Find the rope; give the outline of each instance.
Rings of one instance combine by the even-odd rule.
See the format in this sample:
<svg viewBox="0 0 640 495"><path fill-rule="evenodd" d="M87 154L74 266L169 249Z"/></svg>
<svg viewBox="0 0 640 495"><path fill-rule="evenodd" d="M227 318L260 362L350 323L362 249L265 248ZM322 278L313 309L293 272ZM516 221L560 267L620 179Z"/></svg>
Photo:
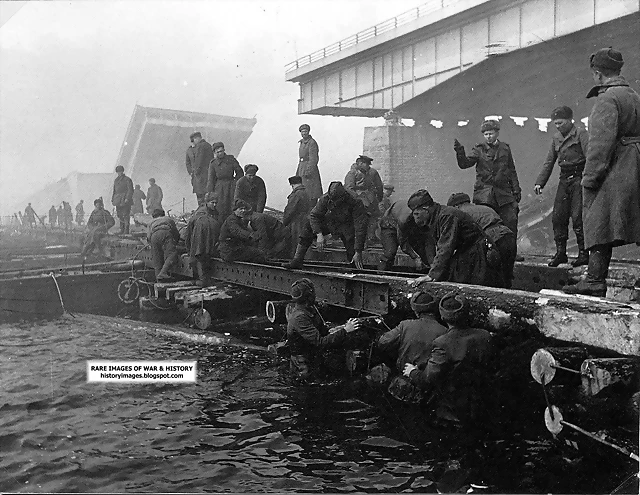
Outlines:
<svg viewBox="0 0 640 495"><path fill-rule="evenodd" d="M59 285L53 272L51 272L50 275L52 278L55 284L58 294L61 305L63 312L63 314L69 314L73 317L75 318L75 315L74 315L66 310L64 304Z"/></svg>

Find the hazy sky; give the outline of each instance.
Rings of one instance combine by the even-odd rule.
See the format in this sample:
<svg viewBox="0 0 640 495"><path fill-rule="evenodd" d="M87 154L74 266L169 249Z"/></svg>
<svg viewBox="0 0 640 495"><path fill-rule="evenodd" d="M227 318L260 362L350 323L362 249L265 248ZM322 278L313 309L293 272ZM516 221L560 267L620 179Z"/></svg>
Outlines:
<svg viewBox="0 0 640 495"><path fill-rule="evenodd" d="M239 157L241 164L256 162L271 194L267 204L282 209L289 191L286 177L295 173L299 123L308 122L321 147L321 170L325 186L331 179L341 180L355 157L362 152L363 126L381 124L380 120L297 115L298 85L284 80L284 64L425 2L418 0L362 0L284 1L280 0L150 1L120 1L29 2L0 28L0 207L5 210L31 193L73 172L112 172L135 104L244 117L257 117L258 123ZM0 5L5 14L12 6L3 1Z"/></svg>

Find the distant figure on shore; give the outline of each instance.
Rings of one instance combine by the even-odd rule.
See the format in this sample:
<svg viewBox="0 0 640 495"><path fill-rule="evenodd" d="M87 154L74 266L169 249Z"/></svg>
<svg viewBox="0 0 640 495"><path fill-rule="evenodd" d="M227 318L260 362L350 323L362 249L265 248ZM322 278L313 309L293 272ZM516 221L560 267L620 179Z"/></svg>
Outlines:
<svg viewBox="0 0 640 495"><path fill-rule="evenodd" d="M302 138L299 142L299 163L296 171L296 175L301 176L305 187L309 196L313 207L317 200L323 193L321 178L318 167L319 159L319 147L317 142L310 134L310 126L307 124L303 124L298 128Z"/></svg>
<svg viewBox="0 0 640 495"><path fill-rule="evenodd" d="M82 198L78 204L77 204L75 208L76 214L76 223L81 227L84 223L84 216L85 214L84 209L83 202Z"/></svg>
<svg viewBox="0 0 640 495"><path fill-rule="evenodd" d="M69 202L63 201L63 206L64 224L64 228L68 231L72 229L73 213Z"/></svg>
<svg viewBox="0 0 640 495"><path fill-rule="evenodd" d="M178 262L177 244L180 238L175 222L172 218L166 216L164 210L157 209L152 212L153 219L148 227L147 240L151 246L153 254L153 261L156 279L157 282L165 281L171 278L170 271Z"/></svg>
<svg viewBox="0 0 640 495"><path fill-rule="evenodd" d="M136 184L133 192L132 199L133 202L131 211L131 215L134 215L138 213L144 213L143 205L142 201L146 199L146 195L141 189L140 184Z"/></svg>
<svg viewBox="0 0 640 495"><path fill-rule="evenodd" d="M239 163L233 155L226 154L223 142L217 142L212 145L214 157L209 166L208 172L207 191L215 193L218 201L217 207L222 223L232 213L236 186L237 181L244 176L244 172Z"/></svg>
<svg viewBox="0 0 640 495"><path fill-rule="evenodd" d="M151 214L155 209L162 209L163 192L160 186L156 184L155 178L150 178L148 182L149 182L149 186L146 197L146 202L147 212Z"/></svg>
<svg viewBox="0 0 640 495"><path fill-rule="evenodd" d="M56 226L57 220L57 211L54 204L53 204L48 213L49 217L49 223L52 228Z"/></svg>
<svg viewBox="0 0 640 495"><path fill-rule="evenodd" d="M36 221L35 216L36 214L34 209L32 208L31 203L28 203L28 205L25 209L24 214L24 218L26 219L26 223L28 223L30 227L30 228L34 228L36 225Z"/></svg>
<svg viewBox="0 0 640 495"><path fill-rule="evenodd" d="M305 225L309 213L312 207L310 199L300 176L291 176L288 181L293 190L287 198L287 204L284 211L283 224L289 228L291 241L290 258L294 256L296 247Z"/></svg>
<svg viewBox="0 0 640 495"><path fill-rule="evenodd" d="M262 178L256 175L259 169L257 165L253 164L249 164L244 167L244 176L237 181L234 197L234 201L238 199L242 199L251 205L254 212L263 213L267 197L266 187Z"/></svg>
<svg viewBox="0 0 640 495"><path fill-rule="evenodd" d="M64 228L64 214L63 205L59 205L58 209L57 210L57 221L58 227Z"/></svg>
<svg viewBox="0 0 640 495"><path fill-rule="evenodd" d="M115 225L115 220L109 212L104 209L104 204L102 198L99 198L94 201L94 209L87 222L85 239L81 255L84 259L96 249L100 250L102 238L106 235L109 229Z"/></svg>
<svg viewBox="0 0 640 495"><path fill-rule="evenodd" d="M198 205L202 205L206 193L210 162L214 158L213 153L214 151L211 146L202 136L200 132L195 132L190 135L190 139L192 143L192 147L188 148L186 158L186 167L191 179L193 191L196 195Z"/></svg>
<svg viewBox="0 0 640 495"><path fill-rule="evenodd" d="M124 167L120 165L116 167L117 176L114 183L112 198L112 203L116 208L116 213L119 219L120 227L120 234L129 234L130 228L130 215L132 203L133 189L133 183L131 179L124 174Z"/></svg>

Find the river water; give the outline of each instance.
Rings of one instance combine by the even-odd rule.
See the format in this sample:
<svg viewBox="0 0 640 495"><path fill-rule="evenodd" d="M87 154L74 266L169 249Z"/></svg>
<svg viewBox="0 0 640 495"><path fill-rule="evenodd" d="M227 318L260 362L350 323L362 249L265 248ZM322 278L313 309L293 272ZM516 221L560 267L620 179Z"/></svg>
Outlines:
<svg viewBox="0 0 640 495"><path fill-rule="evenodd" d="M152 325L121 319L75 315L47 323L0 324L0 492L122 492L129 491L190 492L419 492L456 491L530 493L600 493L612 491L630 472L617 461L607 465L587 455L569 456L552 441L543 426L522 431L512 425L505 428L503 436L474 444L427 426L420 412L368 389L363 381L354 380L299 387L289 383L286 363L259 349L196 342L180 331L154 331ZM196 384L121 384L87 383L86 360L198 360L198 379Z"/></svg>

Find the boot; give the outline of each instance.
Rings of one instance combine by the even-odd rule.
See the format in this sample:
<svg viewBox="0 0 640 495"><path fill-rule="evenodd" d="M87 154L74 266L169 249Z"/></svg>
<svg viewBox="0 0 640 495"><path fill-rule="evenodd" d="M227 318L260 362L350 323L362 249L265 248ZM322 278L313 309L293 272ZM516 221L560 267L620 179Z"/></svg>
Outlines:
<svg viewBox="0 0 640 495"><path fill-rule="evenodd" d="M304 257L308 249L309 248L298 244L293 258L290 262L281 264L283 267L289 269L302 269L304 262Z"/></svg>
<svg viewBox="0 0 640 495"><path fill-rule="evenodd" d="M120 219L119 218L119 222L120 230L119 235L123 235L125 232L125 224L124 220Z"/></svg>
<svg viewBox="0 0 640 495"><path fill-rule="evenodd" d="M553 257L548 264L549 267L556 267L563 263L568 263L568 258L566 252L566 240L560 241L556 240L556 253Z"/></svg>
<svg viewBox="0 0 640 495"><path fill-rule="evenodd" d="M589 261L589 253L584 248L584 236L582 228L577 228L579 229L574 229L579 250L578 258L570 264L574 267L588 265Z"/></svg>
<svg viewBox="0 0 640 495"><path fill-rule="evenodd" d="M563 291L569 294L578 294L602 297L606 297L606 280L610 258L606 253L597 249L593 249L589 255L588 269L586 279L581 281L576 284L566 286Z"/></svg>

